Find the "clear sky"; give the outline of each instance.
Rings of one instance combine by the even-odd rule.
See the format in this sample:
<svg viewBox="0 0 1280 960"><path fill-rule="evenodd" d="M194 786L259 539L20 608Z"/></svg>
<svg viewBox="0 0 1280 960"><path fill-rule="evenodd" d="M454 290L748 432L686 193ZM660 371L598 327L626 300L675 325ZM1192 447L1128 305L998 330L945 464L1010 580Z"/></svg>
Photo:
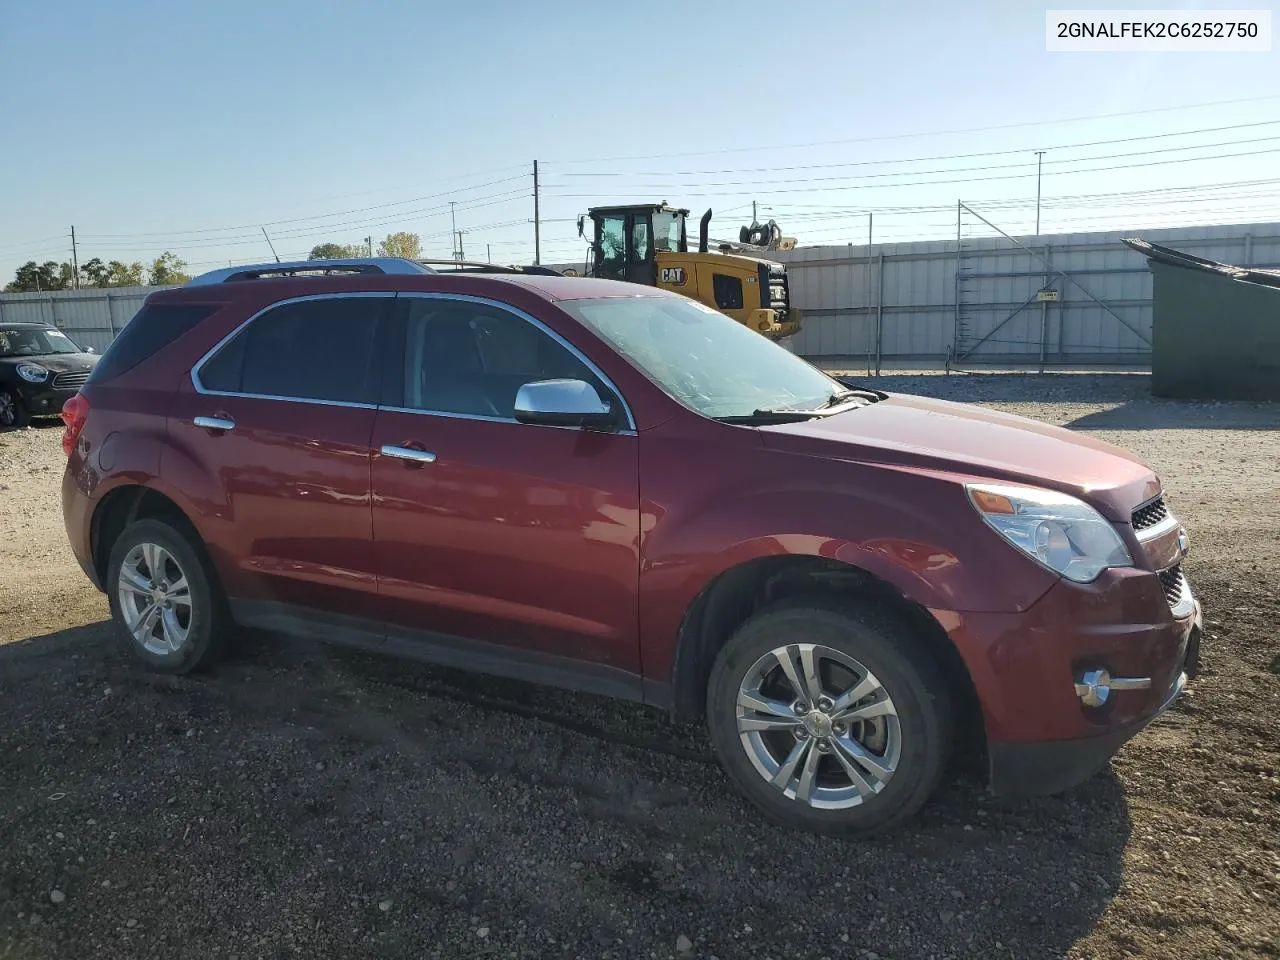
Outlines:
<svg viewBox="0 0 1280 960"><path fill-rule="evenodd" d="M69 226L76 225L81 259L149 260L171 249L197 269L271 258L257 226L265 224L282 256L302 256L320 241L352 242L402 229L422 234L427 256L449 256L451 199L469 258L532 260L532 160L542 170L543 261L564 262L582 255L573 220L592 203L656 199L717 212L712 236L735 236L755 200L803 243L865 242L869 209L877 241L955 235L955 199L964 198L1012 233L1033 229L1036 149L1045 149L1043 230L1120 229L1136 225L1280 220L1280 53L1079 54L1045 52L1045 4L1026 2L721 2L571 3L231 0L215 3L4 0L0 24L0 283L24 260L69 259ZM1095 2L1093 8L1178 8L1190 5ZM1255 0L1200 6L1267 9Z"/></svg>

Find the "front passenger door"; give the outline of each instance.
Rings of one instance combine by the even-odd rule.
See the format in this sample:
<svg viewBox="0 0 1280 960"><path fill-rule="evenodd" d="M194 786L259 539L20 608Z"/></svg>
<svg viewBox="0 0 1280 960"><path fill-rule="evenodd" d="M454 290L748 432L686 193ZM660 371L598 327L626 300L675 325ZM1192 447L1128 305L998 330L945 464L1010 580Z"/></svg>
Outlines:
<svg viewBox="0 0 1280 960"><path fill-rule="evenodd" d="M519 676L536 676L537 667L581 672L587 683L561 677L559 682L626 695L615 683L638 682L637 604L639 523L637 438L632 430L608 433L516 422L515 394L522 383L555 378L585 379L607 392L613 390L584 358L534 318L489 301L433 295L400 294L394 338L388 341L384 380L392 391L377 414L372 441L373 531L381 600L391 639L461 652L459 663ZM516 662L532 666L529 672L511 668Z"/></svg>

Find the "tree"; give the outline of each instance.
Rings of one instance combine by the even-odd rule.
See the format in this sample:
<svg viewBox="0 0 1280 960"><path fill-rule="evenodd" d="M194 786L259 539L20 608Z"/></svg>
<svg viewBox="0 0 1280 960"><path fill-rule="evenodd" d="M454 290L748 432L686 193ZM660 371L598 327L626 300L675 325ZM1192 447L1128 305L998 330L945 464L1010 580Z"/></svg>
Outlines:
<svg viewBox="0 0 1280 960"><path fill-rule="evenodd" d="M409 259L418 259L421 255L421 241L418 235L405 232L398 232L387 236L378 246L378 255L386 257L401 257Z"/></svg>
<svg viewBox="0 0 1280 960"><path fill-rule="evenodd" d="M99 258L95 257L82 264L80 268L82 275L89 286L96 287L107 287L108 269Z"/></svg>
<svg viewBox="0 0 1280 960"><path fill-rule="evenodd" d="M366 250L362 244L342 244L327 242L313 247L308 258L312 260L323 259L346 259L357 258L365 256Z"/></svg>
<svg viewBox="0 0 1280 960"><path fill-rule="evenodd" d="M70 264L50 261L38 265L35 261L29 261L17 269L14 280L6 286L6 292L30 292L68 289L72 287L74 272Z"/></svg>
<svg viewBox="0 0 1280 960"><path fill-rule="evenodd" d="M116 261L110 261L107 266L106 278L103 286L114 287L144 286L144 268L141 262L126 264Z"/></svg>
<svg viewBox="0 0 1280 960"><path fill-rule="evenodd" d="M149 285L155 286L184 284L192 278L185 272L186 262L170 251L166 251L154 260L150 268L150 274Z"/></svg>

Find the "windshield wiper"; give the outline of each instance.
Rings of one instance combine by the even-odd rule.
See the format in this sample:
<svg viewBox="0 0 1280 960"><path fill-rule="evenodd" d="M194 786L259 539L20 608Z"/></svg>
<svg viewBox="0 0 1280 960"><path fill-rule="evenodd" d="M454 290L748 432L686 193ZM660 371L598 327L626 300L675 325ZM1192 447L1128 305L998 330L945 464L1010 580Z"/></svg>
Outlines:
<svg viewBox="0 0 1280 960"><path fill-rule="evenodd" d="M879 401L881 397L871 391L854 389L834 393L816 409L826 409L844 404L856 399L861 399L865 405Z"/></svg>
<svg viewBox="0 0 1280 960"><path fill-rule="evenodd" d="M716 417L717 421L730 424L741 425L763 425L801 422L822 416L815 410L773 409L758 409L747 415L736 415Z"/></svg>

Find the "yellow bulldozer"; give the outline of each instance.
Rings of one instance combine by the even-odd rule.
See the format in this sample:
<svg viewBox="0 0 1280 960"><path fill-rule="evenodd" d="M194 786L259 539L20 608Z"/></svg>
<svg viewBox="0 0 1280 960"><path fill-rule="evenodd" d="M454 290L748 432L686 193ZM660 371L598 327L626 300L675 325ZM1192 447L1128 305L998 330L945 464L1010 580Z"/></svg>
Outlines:
<svg viewBox="0 0 1280 960"><path fill-rule="evenodd" d="M593 225L590 255L585 271L589 276L645 284L675 291L710 306L771 339L780 340L800 330L800 314L791 307L787 273L783 265L758 256L744 255L794 247L796 241L783 237L775 222L741 228L738 242L716 241L716 252L711 252L708 234L712 211L708 209L701 219L696 250L690 251L686 227L689 210L670 207L664 203L593 207L578 222L579 235L585 237L588 217Z"/></svg>

